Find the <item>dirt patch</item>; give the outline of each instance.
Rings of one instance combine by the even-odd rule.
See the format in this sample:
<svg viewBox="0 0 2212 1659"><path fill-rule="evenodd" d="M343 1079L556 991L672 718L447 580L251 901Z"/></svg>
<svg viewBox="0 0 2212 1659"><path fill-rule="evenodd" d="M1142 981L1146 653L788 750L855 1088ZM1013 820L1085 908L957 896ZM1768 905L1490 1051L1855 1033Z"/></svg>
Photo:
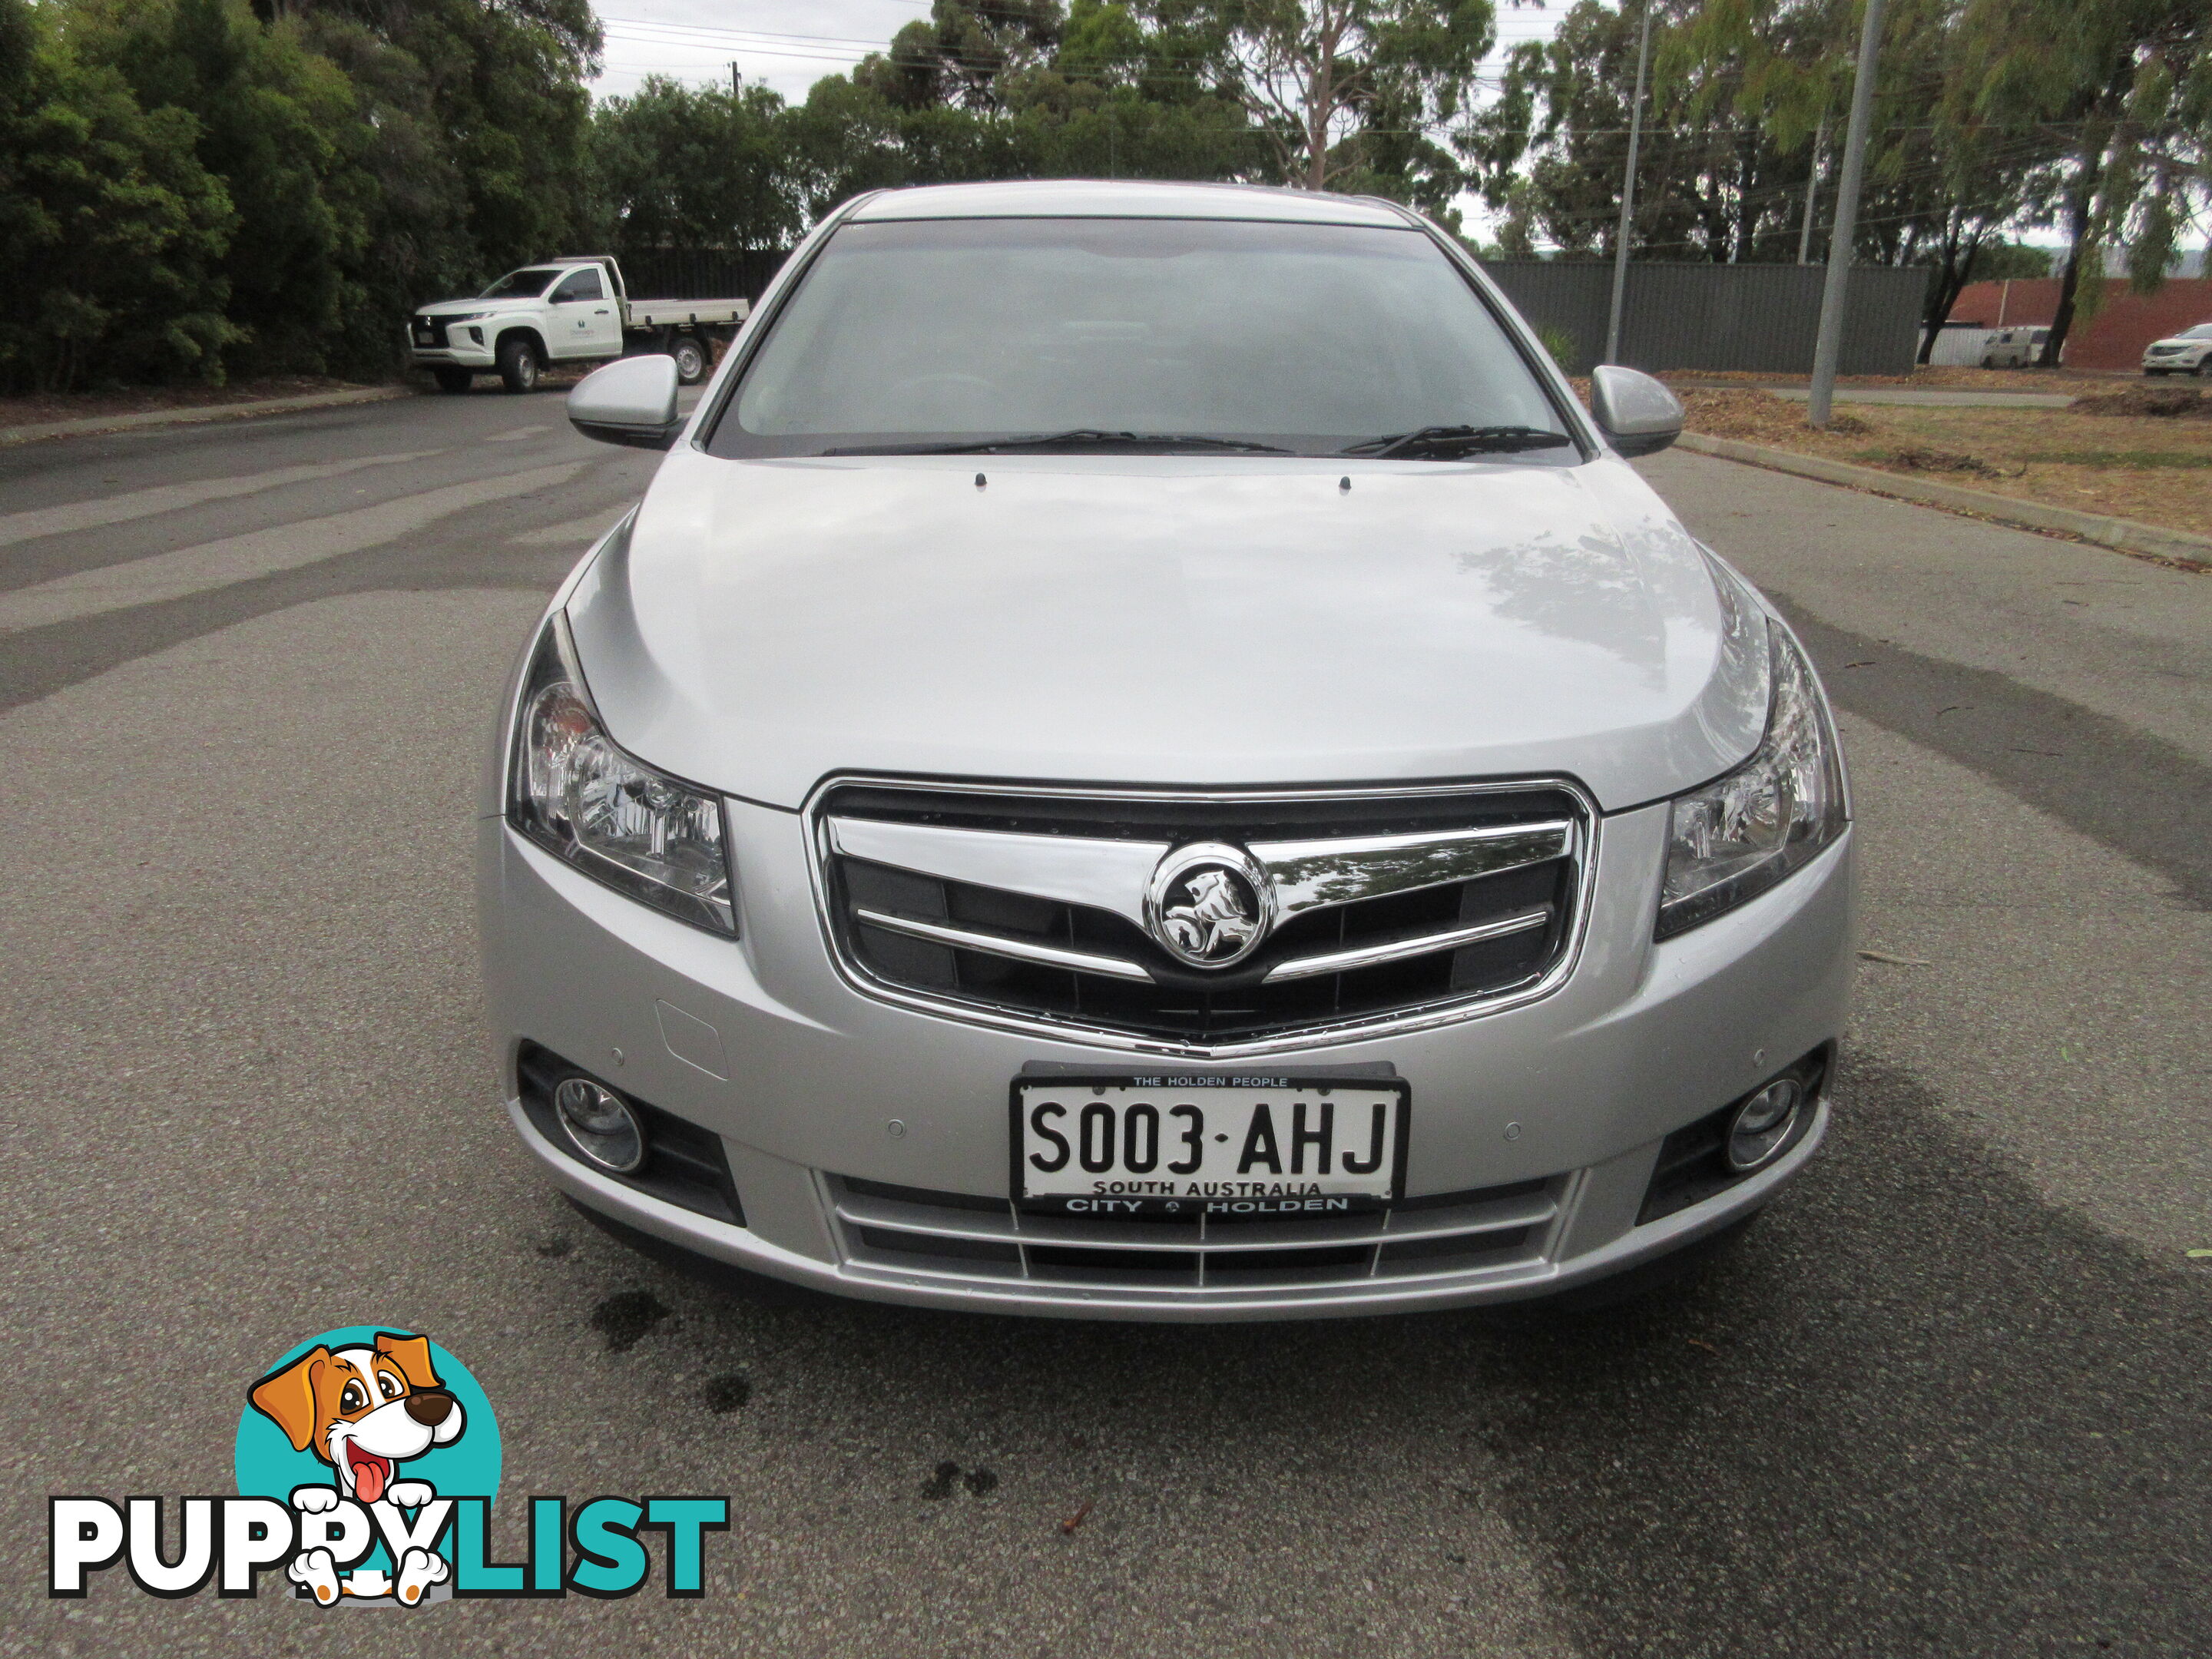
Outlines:
<svg viewBox="0 0 2212 1659"><path fill-rule="evenodd" d="M1946 475L1992 494L2138 520L2198 535L2212 535L2212 419L2148 413L2144 401L2197 398L2193 391L2131 387L2096 401L2112 410L2084 410L2085 398L2063 410L1856 404L1824 433L1806 426L1804 406L1756 390L1681 391L1691 430L1913 476Z"/></svg>
<svg viewBox="0 0 2212 1659"><path fill-rule="evenodd" d="M2147 417L2162 419L2212 419L2212 396L2195 389L2135 387L2124 391L2077 398L2070 407L2072 412L2095 416Z"/></svg>
<svg viewBox="0 0 2212 1659"><path fill-rule="evenodd" d="M1906 471L1967 474L1989 480L2021 476L2026 468L2005 469L1973 454L1917 445L1905 445L1888 449L1863 452L1860 459L1875 465L1884 465Z"/></svg>
<svg viewBox="0 0 2212 1659"><path fill-rule="evenodd" d="M1712 436L1788 445L1807 431L1805 405L1775 397L1765 391L1748 388L1739 391L1684 390L1679 393L1685 404L1691 429ZM1862 436L1875 429L1856 413L1837 410L1826 431L1832 435Z"/></svg>
<svg viewBox="0 0 2212 1659"><path fill-rule="evenodd" d="M364 389L360 384L319 376L285 376L239 381L220 388L197 386L133 388L104 392L39 394L0 398L0 428L183 409L215 407L331 392Z"/></svg>
<svg viewBox="0 0 2212 1659"><path fill-rule="evenodd" d="M2004 391L2020 392L2067 392L2111 386L2122 376L2112 371L2027 368L2011 370L1992 370L1963 365L1918 368L1908 375L1838 376L1838 386L1893 389ZM1663 372L1659 378L1677 387L1783 386L1802 388L1809 386L1810 375L1747 371L1684 370Z"/></svg>

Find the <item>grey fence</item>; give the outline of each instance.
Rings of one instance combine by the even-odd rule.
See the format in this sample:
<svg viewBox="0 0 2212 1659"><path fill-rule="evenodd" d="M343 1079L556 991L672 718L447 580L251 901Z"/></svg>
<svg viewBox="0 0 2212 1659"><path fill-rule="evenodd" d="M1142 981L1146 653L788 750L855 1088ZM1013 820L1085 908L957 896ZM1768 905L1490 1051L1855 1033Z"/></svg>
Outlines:
<svg viewBox="0 0 2212 1659"><path fill-rule="evenodd" d="M1825 268L1767 264L1632 263L1628 269L1622 319L1620 362L1648 371L1698 370L1806 374L1811 371ZM1584 374L1603 354L1613 271L1610 261L1486 261L1486 270L1535 329L1559 352L1569 373ZM1905 374L1912 369L1929 273L1926 269L1861 266L1852 270L1838 369L1846 374Z"/></svg>

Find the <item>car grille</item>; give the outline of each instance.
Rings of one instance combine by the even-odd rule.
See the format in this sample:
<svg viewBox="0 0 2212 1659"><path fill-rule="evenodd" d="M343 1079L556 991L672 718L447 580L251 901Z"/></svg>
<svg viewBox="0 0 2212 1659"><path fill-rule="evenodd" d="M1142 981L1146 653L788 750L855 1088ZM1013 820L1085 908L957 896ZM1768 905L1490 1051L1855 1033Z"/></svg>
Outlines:
<svg viewBox="0 0 2212 1659"><path fill-rule="evenodd" d="M1323 1218L1279 1219L1203 1215L1186 1221L1111 1219L1025 1214L1005 1200L927 1191L835 1176L828 1177L832 1210L848 1262L865 1269L987 1280L1175 1291L1336 1286L1519 1267L1544 1257L1559 1208L1553 1182L1540 1180L1403 1200L1388 1211Z"/></svg>
<svg viewBox="0 0 2212 1659"><path fill-rule="evenodd" d="M1578 928L1594 816L1580 793L1563 785L1422 789L1315 796L1021 795L858 783L832 787L811 808L824 908L839 961L861 989L996 1023L1071 1028L1163 1051L1205 1054L1481 1007L1541 992L1564 973ZM1146 922L1146 882L1170 850L1210 844L1257 861L1283 909L1277 925L1249 957L1227 968L1192 967L1171 956Z"/></svg>
<svg viewBox="0 0 2212 1659"><path fill-rule="evenodd" d="M2148 349L2147 355L2154 356L2172 356L2184 354L2190 348L2181 345L2154 345Z"/></svg>

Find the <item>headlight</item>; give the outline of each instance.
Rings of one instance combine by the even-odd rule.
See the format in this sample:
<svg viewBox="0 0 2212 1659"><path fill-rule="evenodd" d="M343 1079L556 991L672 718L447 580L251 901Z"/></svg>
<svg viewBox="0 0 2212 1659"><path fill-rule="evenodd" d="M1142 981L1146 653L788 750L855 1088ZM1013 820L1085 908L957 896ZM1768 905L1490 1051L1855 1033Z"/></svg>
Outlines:
<svg viewBox="0 0 2212 1659"><path fill-rule="evenodd" d="M564 617L557 611L546 623L532 655L519 701L507 789L507 818L519 832L586 874L666 914L720 934L737 936L722 806L719 798L645 765L617 747L604 731L577 664Z"/></svg>
<svg viewBox="0 0 2212 1659"><path fill-rule="evenodd" d="M1826 703L1802 652L1779 622L1768 622L1771 692L1767 730L1757 751L1736 771L1672 801L1669 844L1656 934L1663 939L1705 923L1777 884L1839 837L1849 822L1839 747Z"/></svg>
<svg viewBox="0 0 2212 1659"><path fill-rule="evenodd" d="M435 320L441 320L449 325L479 319L491 313L482 310L475 312L444 314Z"/></svg>

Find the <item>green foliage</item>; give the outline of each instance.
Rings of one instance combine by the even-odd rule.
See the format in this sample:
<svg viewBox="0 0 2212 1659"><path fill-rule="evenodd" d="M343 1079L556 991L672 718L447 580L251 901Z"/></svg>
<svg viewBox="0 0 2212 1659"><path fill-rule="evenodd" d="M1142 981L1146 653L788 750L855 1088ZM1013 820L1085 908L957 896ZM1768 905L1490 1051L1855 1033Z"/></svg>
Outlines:
<svg viewBox="0 0 2212 1659"><path fill-rule="evenodd" d="M750 88L739 96L723 88L700 89L653 77L632 97L608 100L596 112L591 143L595 188L602 214L601 239L623 246L757 249L790 246L809 222L791 160L794 133L782 100L765 88Z"/></svg>
<svg viewBox="0 0 2212 1659"><path fill-rule="evenodd" d="M25 387L295 371L380 372L396 362L398 319L407 307L563 244L592 222L583 187L590 110L584 83L600 43L587 0L0 0L0 228L11 233L11 260L0 274L0 383Z"/></svg>
<svg viewBox="0 0 2212 1659"><path fill-rule="evenodd" d="M145 378L222 379L222 353L243 337L226 315L229 289L219 266L238 221L226 187L197 158L198 122L185 110L143 108L114 67L81 59L49 9L0 0L0 232L9 254L0 264L0 378L12 386L46 390Z"/></svg>

